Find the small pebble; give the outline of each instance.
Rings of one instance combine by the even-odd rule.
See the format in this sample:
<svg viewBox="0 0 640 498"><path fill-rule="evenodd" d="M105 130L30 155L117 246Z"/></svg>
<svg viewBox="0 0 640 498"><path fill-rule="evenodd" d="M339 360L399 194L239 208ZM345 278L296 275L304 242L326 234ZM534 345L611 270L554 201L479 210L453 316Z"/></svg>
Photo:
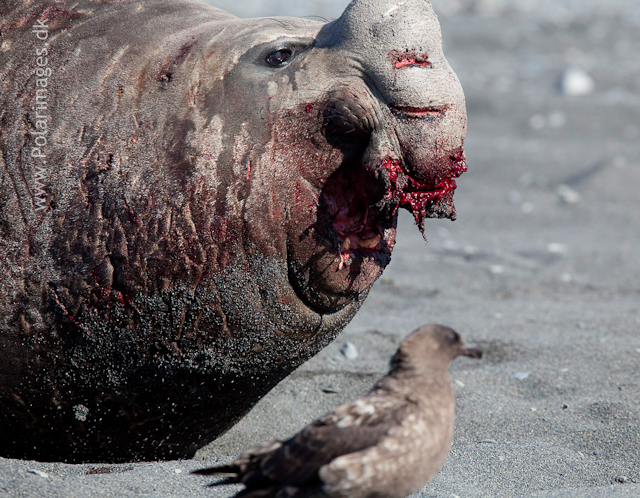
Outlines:
<svg viewBox="0 0 640 498"><path fill-rule="evenodd" d="M465 247L464 245L463 251L465 254L471 256L477 254L479 251L480 250L476 247L472 245L466 245Z"/></svg>
<svg viewBox="0 0 640 498"><path fill-rule="evenodd" d="M537 411L537 408L535 407L530 407L530 411L535 412Z"/></svg>
<svg viewBox="0 0 640 498"><path fill-rule="evenodd" d="M34 469L27 469L27 472L38 476L44 478L48 478L49 476L48 474L42 471Z"/></svg>
<svg viewBox="0 0 640 498"><path fill-rule="evenodd" d="M181 474L182 472L182 470L180 469L174 469L174 473L177 474Z"/></svg>
<svg viewBox="0 0 640 498"><path fill-rule="evenodd" d="M531 372L518 372L513 375L513 376L515 379L521 381L527 379L531 374Z"/></svg>
<svg viewBox="0 0 640 498"><path fill-rule="evenodd" d="M484 439L479 441L480 444L498 444L497 440L491 439Z"/></svg>
<svg viewBox="0 0 640 498"><path fill-rule="evenodd" d="M630 479L625 476L617 476L615 479L616 482L624 484L625 483L629 481L629 480Z"/></svg>
<svg viewBox="0 0 640 498"><path fill-rule="evenodd" d="M339 394L340 391L333 388L328 387L320 389L325 393L332 394Z"/></svg>
<svg viewBox="0 0 640 498"><path fill-rule="evenodd" d="M549 243L547 246L547 250L549 253L556 254L564 254L568 252L568 247L566 244L562 243Z"/></svg>
<svg viewBox="0 0 640 498"><path fill-rule="evenodd" d="M352 342L348 341L343 344L343 345L340 351L345 358L349 360L353 360L357 358L358 356L358 352L356 347Z"/></svg>
<svg viewBox="0 0 640 498"><path fill-rule="evenodd" d="M586 329L587 326L586 325L584 322L578 322L577 327L581 329Z"/></svg>
<svg viewBox="0 0 640 498"><path fill-rule="evenodd" d="M570 408L570 405L567 404L563 404L562 409L565 410Z"/></svg>
<svg viewBox="0 0 640 498"><path fill-rule="evenodd" d="M463 388L465 387L465 384L461 381L456 379L455 381L454 379L454 383L460 387Z"/></svg>
<svg viewBox="0 0 640 498"><path fill-rule="evenodd" d="M560 200L565 204L569 205L573 205L579 203L581 199L580 193L575 190L571 187L567 185L562 184L557 187L556 192Z"/></svg>
<svg viewBox="0 0 640 498"><path fill-rule="evenodd" d="M604 450L595 450L594 452L593 450L593 455L599 456L600 455L604 454Z"/></svg>
<svg viewBox="0 0 640 498"><path fill-rule="evenodd" d="M583 96L592 94L595 90L595 82L591 75L581 68L576 66L570 66L565 69L560 77L559 84L560 91L563 95L570 96Z"/></svg>
<svg viewBox="0 0 640 498"><path fill-rule="evenodd" d="M564 368L560 369L561 374L562 373L566 373L569 372L569 368Z"/></svg>
<svg viewBox="0 0 640 498"><path fill-rule="evenodd" d="M505 270L504 266L500 265L492 265L490 268L491 273L496 274L503 274Z"/></svg>

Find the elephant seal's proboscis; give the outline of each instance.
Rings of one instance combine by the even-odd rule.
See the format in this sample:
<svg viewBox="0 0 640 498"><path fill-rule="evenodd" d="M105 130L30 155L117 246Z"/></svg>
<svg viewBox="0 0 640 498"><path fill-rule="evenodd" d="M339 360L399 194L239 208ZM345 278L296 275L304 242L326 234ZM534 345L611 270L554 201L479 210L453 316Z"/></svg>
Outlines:
<svg viewBox="0 0 640 498"><path fill-rule="evenodd" d="M398 208L409 208L421 230L428 217L456 217L452 199L456 179L466 168L463 146L467 117L462 88L442 53L440 27L429 1L354 0L338 20L326 23L290 18L242 19L193 1L5 1L0 8L0 332L0 456L75 462L141 460L184 457L226 431L286 375L329 343L354 315L392 255Z"/></svg>

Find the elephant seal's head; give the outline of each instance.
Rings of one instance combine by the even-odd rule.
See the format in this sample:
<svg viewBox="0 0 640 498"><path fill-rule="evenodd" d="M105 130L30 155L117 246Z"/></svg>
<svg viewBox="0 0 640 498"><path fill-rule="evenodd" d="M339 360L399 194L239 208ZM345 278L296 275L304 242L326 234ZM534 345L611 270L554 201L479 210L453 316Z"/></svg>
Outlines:
<svg viewBox="0 0 640 498"><path fill-rule="evenodd" d="M73 461L177 458L212 440L234 423L283 377L329 342L352 317L392 256L398 208L410 209L422 231L426 217L455 217L452 199L456 179L466 168L463 146L467 118L462 88L442 53L440 26L427 0L354 0L339 19L327 24L296 19L240 19L190 0L120 1L59 0L28 3L11 0L0 7L4 70L0 138L7 181L0 182L0 243L8 249L0 262L0 314L3 318L0 354L0 455ZM33 155L36 122L46 120L46 164ZM32 72L35 48L51 72L45 92ZM48 35L45 53L30 28L44 25Z"/></svg>
<svg viewBox="0 0 640 498"><path fill-rule="evenodd" d="M287 20L265 22L258 36L254 30L239 45L252 47L234 59L235 65L223 75L224 108L211 108L211 118L222 116L224 134L240 148L250 136L251 149L234 157L234 182L246 183L250 189L245 205L255 229L250 238L263 243L262 254L269 253L270 246L280 244L277 253L287 257L288 282L305 306L317 313L335 312L349 305L369 289L388 263L394 246L397 209L410 209L422 231L426 217L456 217L452 199L456 179L466 168L463 146L466 124L465 100L460 83L443 55L439 24L428 0L376 1L356 0L350 4L341 18L318 29L316 24Z"/></svg>

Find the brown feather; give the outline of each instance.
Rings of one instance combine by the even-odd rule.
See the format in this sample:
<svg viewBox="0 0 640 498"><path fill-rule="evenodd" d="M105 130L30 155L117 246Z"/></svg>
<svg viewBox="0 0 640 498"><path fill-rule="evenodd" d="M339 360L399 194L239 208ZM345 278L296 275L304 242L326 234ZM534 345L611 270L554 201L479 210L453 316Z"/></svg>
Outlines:
<svg viewBox="0 0 640 498"><path fill-rule="evenodd" d="M451 360L462 353L477 358L481 353L477 347L465 347L457 333L447 327L431 325L417 330L405 339L391 362L390 372L378 382L370 393L351 403L341 406L307 426L287 441L276 441L246 451L230 464L197 472L203 474L219 474L232 471L238 473L231 478L246 485L246 489L237 494L235 498L396 498L406 496L425 484L441 466L449 450L453 431L454 399L448 369Z"/></svg>

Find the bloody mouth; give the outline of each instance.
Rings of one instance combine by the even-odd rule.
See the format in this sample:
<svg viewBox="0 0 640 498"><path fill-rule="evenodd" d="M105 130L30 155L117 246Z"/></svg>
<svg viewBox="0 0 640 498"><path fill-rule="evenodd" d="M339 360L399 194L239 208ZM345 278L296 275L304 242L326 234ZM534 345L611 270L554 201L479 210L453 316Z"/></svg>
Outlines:
<svg viewBox="0 0 640 498"><path fill-rule="evenodd" d="M388 172L388 185L383 202L395 206L394 213L400 208L404 208L413 214L416 223L426 241L424 230L425 219L429 217L449 217L455 220L455 210L453 206L453 193L457 186L455 179L467 170L467 163L463 151L449 156L450 168L447 176L432 184L421 182L408 175L397 160L386 159L381 166ZM440 206L445 203L450 206Z"/></svg>
<svg viewBox="0 0 640 498"><path fill-rule="evenodd" d="M386 206L377 206L376 201L381 198L379 183L365 170L360 161L339 168L327 181L321 197L321 205L325 207L331 227L328 234L334 243L334 247L339 256L338 266L339 270L357 260L373 259L388 262L395 240L395 232L394 213Z"/></svg>
<svg viewBox="0 0 640 498"><path fill-rule="evenodd" d="M333 240L335 250L338 255L338 271L355 261L374 260L384 267L389 262L395 239L396 214L399 208L405 208L413 214L415 220L424 238L424 220L429 217L442 217L444 212L455 219L452 196L457 185L455 179L468 169L464 153L460 152L450 156L447 176L432 184L421 182L408 175L399 161L388 158L382 162L376 180L359 161L339 168L327 181L321 199L321 205L325 207L331 226L329 237Z"/></svg>

